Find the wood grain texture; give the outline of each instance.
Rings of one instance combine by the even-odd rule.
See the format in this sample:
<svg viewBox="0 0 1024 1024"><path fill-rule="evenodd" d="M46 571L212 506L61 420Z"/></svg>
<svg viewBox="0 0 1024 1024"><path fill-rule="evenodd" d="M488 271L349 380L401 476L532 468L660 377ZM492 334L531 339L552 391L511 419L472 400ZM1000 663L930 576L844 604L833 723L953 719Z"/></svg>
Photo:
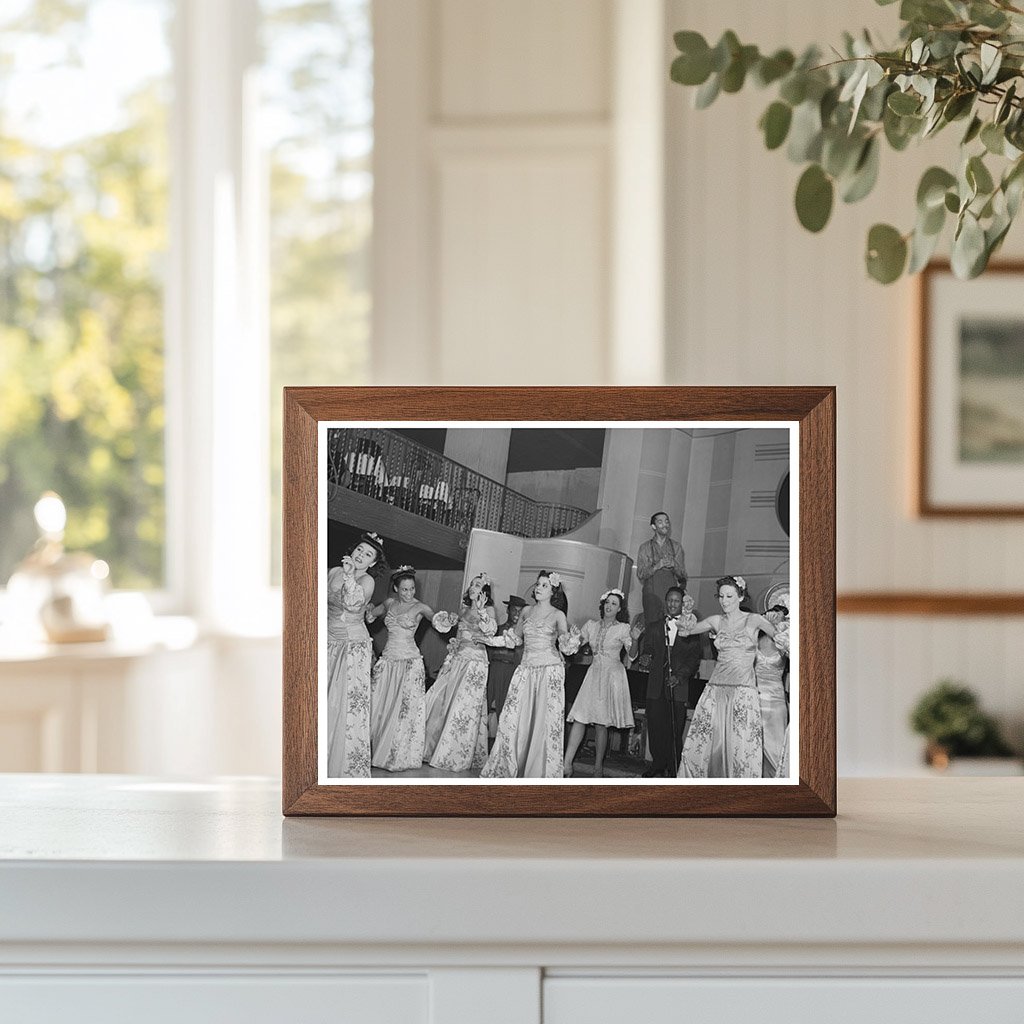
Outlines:
<svg viewBox="0 0 1024 1024"><path fill-rule="evenodd" d="M835 578L836 410L833 387L760 388L365 388L286 388L284 403L284 731L283 808L286 815L417 816L834 816L836 812ZM433 421L440 420L601 421L758 420L797 421L800 426L800 694L800 782L798 786L713 785L587 786L572 785L480 785L412 786L396 783L326 786L317 785L317 422L390 419Z"/></svg>
<svg viewBox="0 0 1024 1024"><path fill-rule="evenodd" d="M842 615L942 616L959 618L963 616L1009 616L1024 615L1024 593L992 593L984 594L962 593L882 592L841 593L837 598L837 612Z"/></svg>
<svg viewBox="0 0 1024 1024"><path fill-rule="evenodd" d="M937 260L929 264L917 278L917 302L918 316L914 378L916 382L916 434L914 449L916 454L914 507L917 515L923 518L974 519L1000 519L1024 516L1024 505L1008 506L973 505L968 502L956 505L938 504L931 500L929 488L928 444L931 410L928 384L931 365L929 346L932 324L931 285L935 274L952 272L949 262ZM986 276L1002 274L1024 276L1024 261L1004 261L990 263L986 269Z"/></svg>

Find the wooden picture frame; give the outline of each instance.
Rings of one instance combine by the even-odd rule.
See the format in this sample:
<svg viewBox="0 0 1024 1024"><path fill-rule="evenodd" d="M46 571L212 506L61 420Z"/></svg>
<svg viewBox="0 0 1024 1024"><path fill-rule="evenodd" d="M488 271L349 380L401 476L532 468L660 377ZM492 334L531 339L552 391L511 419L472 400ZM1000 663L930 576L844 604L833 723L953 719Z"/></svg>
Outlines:
<svg viewBox="0 0 1024 1024"><path fill-rule="evenodd" d="M470 388L431 387L285 388L284 397L283 599L284 603L283 712L283 813L289 815L405 816L834 816L836 812L835 571L835 389L830 387ZM793 466L798 469L794 516L799 560L792 578L798 679L793 758L798 767L787 780L630 780L625 784L556 779L414 785L395 780L322 779L321 766L318 656L326 564L320 526L326 524L325 457L320 440L329 428L379 423L428 427L440 423L484 430L503 424L542 428L549 424L605 425L610 432L642 425L655 432L683 425L709 434L711 426L787 428L795 442Z"/></svg>
<svg viewBox="0 0 1024 1024"><path fill-rule="evenodd" d="M1024 320L1019 297L1024 281L1024 262L993 262L980 278L962 282L953 275L948 261L933 261L918 277L918 331L915 369L917 396L913 509L921 518L1003 518L1024 516L1024 440L1021 436L1021 399L1003 393L1024 394L1024 372L1011 378L994 367L985 367L981 360L998 357L998 349L1012 343L1017 353L1024 344Z"/></svg>

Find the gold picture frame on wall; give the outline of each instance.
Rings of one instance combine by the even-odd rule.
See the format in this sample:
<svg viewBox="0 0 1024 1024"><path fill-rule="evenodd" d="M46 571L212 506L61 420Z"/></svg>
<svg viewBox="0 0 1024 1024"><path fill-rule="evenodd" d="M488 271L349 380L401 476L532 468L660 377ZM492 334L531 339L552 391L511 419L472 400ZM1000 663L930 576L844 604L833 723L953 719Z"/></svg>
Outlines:
<svg viewBox="0 0 1024 1024"><path fill-rule="evenodd" d="M776 815L835 815L835 389L807 388L287 388L284 403L284 813L290 815L569 815L583 816ZM622 638L619 665L638 655L645 628L658 640L644 601L642 626L624 612L638 600L632 560L608 542L609 535L637 537L644 472L629 493L609 533L588 537L583 520L555 521L565 508L518 509L519 492L407 437L439 431L465 443L466 462L479 462L495 436L523 435L558 432L606 433L602 459L609 460L609 446L643 437L643 444L723 434L779 433L779 444L745 445L741 487L724 504L742 517L784 516L793 523L789 605L727 612L729 601L775 598L785 590L776 578L748 582L734 568L731 584L703 579L702 618L669 615L677 637L714 629L728 634L731 613L751 635L742 646L767 637L782 616L793 637L788 739L776 778L755 770L648 778L563 775L562 757L573 719L567 686L547 695L549 723L538 731L547 760L531 761L511 720L533 696L515 670L482 767L475 758L461 771L433 758L421 770L382 767L374 752L393 747L374 716L367 753L356 738L347 761L332 753L375 708L385 708L391 631L417 625L400 617L417 613L424 632L452 633L455 657L467 642L456 619L482 624L487 615L472 602L534 605L536 630L553 629L552 675L566 681L574 632L589 641L595 661L607 636L600 620L619 607ZM363 646L360 616L387 621L387 642L370 673L371 649L342 665L337 652L351 638L348 624L337 636L338 593L379 564L382 552L395 570L383 581L365 580L365 603L349 616ZM459 564L438 607L425 607L410 561L460 542L446 557ZM480 646L517 647L526 632L480 628ZM730 549L739 569L765 564L764 541ZM784 489L764 487L758 459L780 459L787 479ZM726 692L712 673L697 704L709 718L714 695ZM548 607L555 589L574 605L561 626ZM358 668L359 685L338 697L337 678ZM721 487L710 457L701 469L707 490ZM482 726L475 696L467 751ZM435 688L455 673L447 656L436 674ZM689 462L660 468L661 475L695 472ZM548 549L560 545L563 569L551 570ZM464 716L454 697L443 728ZM427 689L426 735L430 744L431 702ZM478 552L486 550L488 573L480 569ZM487 500L469 493L494 486Z"/></svg>
<svg viewBox="0 0 1024 1024"><path fill-rule="evenodd" d="M964 282L956 278L947 262L933 262L920 274L918 298L917 424L914 508L919 517L996 518L1024 516L1024 309L1020 298L1024 284L1024 262L992 263L981 277Z"/></svg>

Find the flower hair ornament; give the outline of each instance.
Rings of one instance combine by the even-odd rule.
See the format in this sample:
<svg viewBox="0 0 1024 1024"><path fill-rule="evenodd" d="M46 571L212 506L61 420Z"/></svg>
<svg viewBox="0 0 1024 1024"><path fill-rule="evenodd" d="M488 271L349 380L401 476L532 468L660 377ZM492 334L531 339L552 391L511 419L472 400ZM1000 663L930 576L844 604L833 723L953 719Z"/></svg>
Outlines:
<svg viewBox="0 0 1024 1024"><path fill-rule="evenodd" d="M625 596L622 590L618 588L613 588L601 594L600 603L602 606L607 598L614 595L618 597L621 605L625 603Z"/></svg>
<svg viewBox="0 0 1024 1024"><path fill-rule="evenodd" d="M394 579L402 575L415 577L416 571L414 567L410 565L401 565L391 573L391 578Z"/></svg>
<svg viewBox="0 0 1024 1024"><path fill-rule="evenodd" d="M738 588L743 591L746 591L746 582L743 577L738 575L734 575L733 578Z"/></svg>
<svg viewBox="0 0 1024 1024"><path fill-rule="evenodd" d="M561 586L561 579L559 573L548 573L548 580L553 590Z"/></svg>
<svg viewBox="0 0 1024 1024"><path fill-rule="evenodd" d="M383 541L379 534L375 532L370 532L363 535L368 539L373 541L378 544L383 544Z"/></svg>
<svg viewBox="0 0 1024 1024"><path fill-rule="evenodd" d="M482 571L475 576L471 581L472 582L479 580L482 586L486 586L491 585L492 581L486 571Z"/></svg>

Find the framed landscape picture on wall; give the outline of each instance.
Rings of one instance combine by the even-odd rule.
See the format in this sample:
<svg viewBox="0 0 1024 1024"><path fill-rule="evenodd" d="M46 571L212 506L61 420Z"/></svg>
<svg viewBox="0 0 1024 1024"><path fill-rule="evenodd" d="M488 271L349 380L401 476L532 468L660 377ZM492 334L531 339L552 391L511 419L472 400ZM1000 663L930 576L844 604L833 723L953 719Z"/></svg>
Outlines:
<svg viewBox="0 0 1024 1024"><path fill-rule="evenodd" d="M834 393L832 389L596 388L296 388L285 393L285 813L529 815L834 814Z"/></svg>
<svg viewBox="0 0 1024 1024"><path fill-rule="evenodd" d="M991 264L982 277L967 281L956 279L947 263L934 263L920 275L916 511L922 516L1024 516L1024 302L1024 264Z"/></svg>

